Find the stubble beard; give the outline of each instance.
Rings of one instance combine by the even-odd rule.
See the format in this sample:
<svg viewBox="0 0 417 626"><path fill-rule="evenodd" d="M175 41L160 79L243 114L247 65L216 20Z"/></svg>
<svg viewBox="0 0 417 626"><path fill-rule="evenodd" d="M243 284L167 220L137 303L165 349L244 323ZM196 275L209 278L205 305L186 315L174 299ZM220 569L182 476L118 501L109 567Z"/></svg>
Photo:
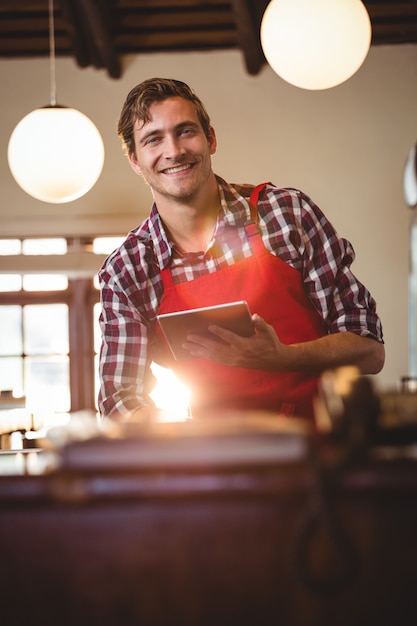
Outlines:
<svg viewBox="0 0 417 626"><path fill-rule="evenodd" d="M169 200L179 203L189 203L196 199L205 183L208 181L212 173L211 167L209 167L205 173L204 171L205 176L198 181L193 181L190 186L190 181L186 181L184 185L174 185L173 189L161 184L156 181L156 184L152 186L152 181L146 181L149 186L158 194Z"/></svg>

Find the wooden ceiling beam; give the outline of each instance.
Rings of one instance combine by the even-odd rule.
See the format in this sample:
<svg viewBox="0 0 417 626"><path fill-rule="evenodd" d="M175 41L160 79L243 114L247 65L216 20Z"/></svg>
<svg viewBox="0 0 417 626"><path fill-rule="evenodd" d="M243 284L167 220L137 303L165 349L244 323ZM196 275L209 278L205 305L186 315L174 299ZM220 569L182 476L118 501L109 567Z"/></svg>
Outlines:
<svg viewBox="0 0 417 626"><path fill-rule="evenodd" d="M117 78L121 76L120 61L125 54L164 52L197 51L236 49L242 52L242 62L249 74L256 75L266 63L260 42L260 24L269 0L55 0L55 50L57 56L72 56L80 67L94 66L98 68L105 68L111 77ZM0 0L0 58L29 58L44 57L49 54L48 19L48 0ZM411 43L417 43L417 0L363 0L370 16L373 30L372 45Z"/></svg>
<svg viewBox="0 0 417 626"><path fill-rule="evenodd" d="M78 65L82 67L93 66L99 69L105 68L111 78L121 78L121 66L119 57L115 50L111 26L111 8L108 0L59 0L62 14L67 23L74 56Z"/></svg>
<svg viewBox="0 0 417 626"><path fill-rule="evenodd" d="M246 68L249 74L254 75L258 74L266 61L261 45L260 38L260 28L262 17L267 5L269 4L269 0L232 0L232 2L240 47L243 51Z"/></svg>

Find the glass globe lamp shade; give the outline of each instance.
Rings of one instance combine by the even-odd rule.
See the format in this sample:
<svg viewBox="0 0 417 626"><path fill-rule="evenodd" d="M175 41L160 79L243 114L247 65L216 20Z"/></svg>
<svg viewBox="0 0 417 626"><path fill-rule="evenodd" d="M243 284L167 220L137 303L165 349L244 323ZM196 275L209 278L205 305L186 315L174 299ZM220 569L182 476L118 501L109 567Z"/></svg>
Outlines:
<svg viewBox="0 0 417 626"><path fill-rule="evenodd" d="M260 34L263 51L270 66L284 80L297 87L312 90L321 90L330 88L340 84L352 76L362 65L369 51L372 33L369 15L361 0L272 0L267 7L262 20Z"/></svg>
<svg viewBox="0 0 417 626"><path fill-rule="evenodd" d="M36 109L24 117L17 125L11 135L8 146L8 160L11 173L20 187L30 195L39 200L50 203L65 203L78 199L89 191L99 178L104 164L104 146L100 133L90 119L76 109L52 105L42 108Z"/></svg>

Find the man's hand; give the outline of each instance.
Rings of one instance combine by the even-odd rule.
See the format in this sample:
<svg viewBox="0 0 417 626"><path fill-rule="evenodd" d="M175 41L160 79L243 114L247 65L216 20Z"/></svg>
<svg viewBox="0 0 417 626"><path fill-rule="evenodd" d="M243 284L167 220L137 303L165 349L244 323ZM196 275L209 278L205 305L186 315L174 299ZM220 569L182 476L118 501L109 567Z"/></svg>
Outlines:
<svg viewBox="0 0 417 626"><path fill-rule="evenodd" d="M252 317L255 333L249 337L242 337L224 328L217 326L209 326L210 333L219 339L198 335L189 335L186 342L182 344L183 348L189 351L192 356L208 359L226 365L252 369L273 370L286 369L285 360L285 353L290 347L281 343L273 327L265 322L259 315L255 314Z"/></svg>

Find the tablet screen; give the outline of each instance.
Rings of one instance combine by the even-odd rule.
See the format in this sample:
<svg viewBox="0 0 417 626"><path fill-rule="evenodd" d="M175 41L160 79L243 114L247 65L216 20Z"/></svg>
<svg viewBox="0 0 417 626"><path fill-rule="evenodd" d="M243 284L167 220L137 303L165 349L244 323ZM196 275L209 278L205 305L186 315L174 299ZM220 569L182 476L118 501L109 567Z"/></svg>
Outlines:
<svg viewBox="0 0 417 626"><path fill-rule="evenodd" d="M177 360L193 358L188 351L181 348L188 335L193 334L216 337L208 332L208 327L213 324L228 329L241 336L250 336L254 333L250 310L246 301L237 301L235 302L165 314L158 315L157 319L173 354Z"/></svg>

